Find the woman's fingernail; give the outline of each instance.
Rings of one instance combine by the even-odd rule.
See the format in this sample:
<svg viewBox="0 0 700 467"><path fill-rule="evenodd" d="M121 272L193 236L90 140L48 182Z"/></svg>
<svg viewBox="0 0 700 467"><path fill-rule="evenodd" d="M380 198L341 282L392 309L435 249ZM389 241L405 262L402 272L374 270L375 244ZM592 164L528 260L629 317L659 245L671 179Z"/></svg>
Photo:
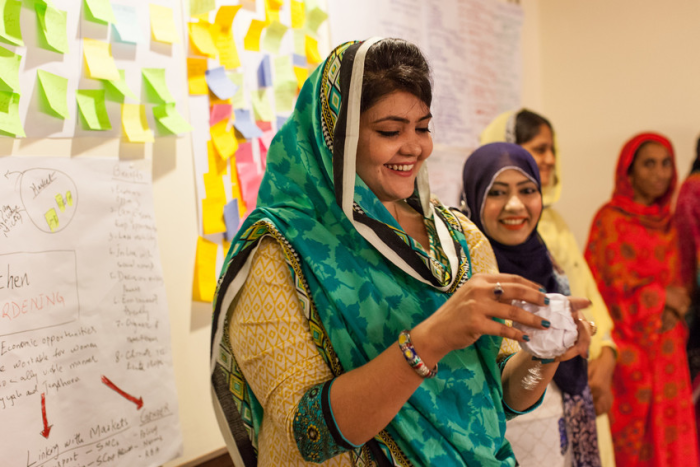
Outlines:
<svg viewBox="0 0 700 467"><path fill-rule="evenodd" d="M551 323L547 320L542 320L541 325L546 328L549 328L551 325Z"/></svg>
<svg viewBox="0 0 700 467"><path fill-rule="evenodd" d="M522 338L523 336L523 340L525 340L527 342L531 341L530 340L529 336L527 335L523 335Z"/></svg>
<svg viewBox="0 0 700 467"><path fill-rule="evenodd" d="M539 289L540 292L545 293L546 293L546 289L541 287Z"/></svg>
<svg viewBox="0 0 700 467"><path fill-rule="evenodd" d="M549 297L545 297L544 302L545 305L549 305L550 301L550 298Z"/></svg>
<svg viewBox="0 0 700 467"><path fill-rule="evenodd" d="M555 362L555 359L542 359L541 362L543 364L547 364Z"/></svg>

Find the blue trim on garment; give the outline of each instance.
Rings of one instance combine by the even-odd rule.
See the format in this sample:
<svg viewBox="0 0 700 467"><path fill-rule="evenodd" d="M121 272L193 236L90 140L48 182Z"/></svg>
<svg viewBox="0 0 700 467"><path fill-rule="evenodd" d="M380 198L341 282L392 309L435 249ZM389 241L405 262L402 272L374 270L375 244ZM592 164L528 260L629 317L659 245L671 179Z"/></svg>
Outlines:
<svg viewBox="0 0 700 467"><path fill-rule="evenodd" d="M511 420L517 416L529 413L539 407L542 403L544 399L546 393L547 387L539 399L539 400L530 407L523 411L518 411L512 408L503 400L502 403L505 413L507 420ZM499 364L502 373L505 368L506 363L516 354L514 353L503 359Z"/></svg>
<svg viewBox="0 0 700 467"><path fill-rule="evenodd" d="M334 380L330 380L314 386L307 391L301 399L297 407L293 422L293 434L301 456L308 462L321 463L344 452L353 449L357 446L348 443L339 431L332 414L330 407L329 389Z"/></svg>

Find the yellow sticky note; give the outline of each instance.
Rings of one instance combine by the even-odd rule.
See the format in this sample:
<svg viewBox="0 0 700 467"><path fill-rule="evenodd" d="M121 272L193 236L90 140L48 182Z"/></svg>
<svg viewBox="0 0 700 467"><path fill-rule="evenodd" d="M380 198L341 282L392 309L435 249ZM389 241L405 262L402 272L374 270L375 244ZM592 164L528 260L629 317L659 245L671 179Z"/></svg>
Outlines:
<svg viewBox="0 0 700 467"><path fill-rule="evenodd" d="M158 5L150 4L149 7L152 38L156 41L171 44L179 42L172 9L171 8Z"/></svg>
<svg viewBox="0 0 700 467"><path fill-rule="evenodd" d="M306 55L306 35L305 31L301 30L293 30L294 44L294 54L303 56Z"/></svg>
<svg viewBox="0 0 700 467"><path fill-rule="evenodd" d="M207 199L224 198L226 197L223 181L222 177L215 173L205 173L203 175L206 197Z"/></svg>
<svg viewBox="0 0 700 467"><path fill-rule="evenodd" d="M307 68L294 66L294 71L297 81L297 86L299 91L302 88L304 83L308 77L309 73Z"/></svg>
<svg viewBox="0 0 700 467"><path fill-rule="evenodd" d="M307 60L311 64L317 64L322 61L322 57L320 55L318 48L318 41L314 38L306 34L306 43L305 47Z"/></svg>
<svg viewBox="0 0 700 467"><path fill-rule="evenodd" d="M216 23L213 27L212 35L219 54L219 63L226 69L232 69L240 67L241 63L236 44L233 35L233 31L230 29L222 29Z"/></svg>
<svg viewBox="0 0 700 467"><path fill-rule="evenodd" d="M260 38L262 31L266 24L265 22L253 19L255 20L252 20L248 31L244 39L244 49L250 51L260 51Z"/></svg>
<svg viewBox="0 0 700 467"><path fill-rule="evenodd" d="M193 58L187 58L188 81L189 95L208 95L208 86L206 81L207 59Z"/></svg>
<svg viewBox="0 0 700 467"><path fill-rule="evenodd" d="M58 216L54 208L50 208L45 214L45 218L48 225L51 231L51 232L55 232L59 227L59 221Z"/></svg>
<svg viewBox="0 0 700 467"><path fill-rule="evenodd" d="M84 56L87 67L86 66L87 77L93 79L120 80L120 75L113 58L111 51L111 44L104 42L87 38L83 38L83 42Z"/></svg>
<svg viewBox="0 0 700 467"><path fill-rule="evenodd" d="M265 23L266 26L276 21L279 22L280 20L280 14L279 7L276 7L276 3L274 3L270 0L265 0L265 12L266 16Z"/></svg>
<svg viewBox="0 0 700 467"><path fill-rule="evenodd" d="M217 56L218 52L211 33L211 23L201 21L194 23L188 23L190 34L191 43L195 52L195 53L213 58Z"/></svg>
<svg viewBox="0 0 700 467"><path fill-rule="evenodd" d="M193 282L193 300L203 302L212 302L213 300L217 282L216 277L216 264L218 245L199 236L197 244L194 275Z"/></svg>
<svg viewBox="0 0 700 467"><path fill-rule="evenodd" d="M234 161L235 157L231 159L231 172L232 194L232 199L238 199L239 213L241 217L245 216L247 209L242 197L239 179L236 166Z"/></svg>
<svg viewBox="0 0 700 467"><path fill-rule="evenodd" d="M288 29L287 26L277 21L274 21L267 27L265 33L265 37L263 41L263 48L268 51L272 52L273 54L277 54L280 48L281 42L284 36Z"/></svg>
<svg viewBox="0 0 700 467"><path fill-rule="evenodd" d="M233 156L238 147L238 143L234 136L233 131L227 129L228 122L225 120L222 121L210 127L210 133L215 148L220 157L224 160L226 160Z"/></svg>
<svg viewBox="0 0 700 467"><path fill-rule="evenodd" d="M65 210L65 205L64 200L62 194L57 194L55 197L56 202L61 212L64 212Z"/></svg>
<svg viewBox="0 0 700 467"><path fill-rule="evenodd" d="M149 129L144 105L136 104L122 104L122 128L129 142L145 143L154 141L153 131Z"/></svg>
<svg viewBox="0 0 700 467"><path fill-rule="evenodd" d="M227 161L219 157L216 153L215 149L213 145L213 141L209 140L207 143L208 167L208 172L219 176L227 174ZM234 157L230 160L234 163Z"/></svg>
<svg viewBox="0 0 700 467"><path fill-rule="evenodd" d="M266 0L269 9L276 11L278 11L282 8L283 4L283 0Z"/></svg>
<svg viewBox="0 0 700 467"><path fill-rule="evenodd" d="M243 82L244 84L244 77L242 73L227 73L228 78L237 86L238 86L238 90L230 100L232 105L233 105L234 109L241 109L247 107L245 96Z"/></svg>
<svg viewBox="0 0 700 467"><path fill-rule="evenodd" d="M226 227L223 214L224 214L224 207L226 203L226 198L216 198L212 199L204 198L202 202L203 233L206 235L212 234L221 233L226 231Z"/></svg>
<svg viewBox="0 0 700 467"><path fill-rule="evenodd" d="M294 29L300 29L304 27L305 19L305 6L303 1L291 0L291 27Z"/></svg>
<svg viewBox="0 0 700 467"><path fill-rule="evenodd" d="M223 30L230 30L234 19L239 10L241 9L242 5L227 5L225 6L221 6L217 12L215 19L215 23Z"/></svg>
<svg viewBox="0 0 700 467"><path fill-rule="evenodd" d="M66 201L68 206L72 206L73 205L73 201L72 194L69 190L67 193L66 191Z"/></svg>

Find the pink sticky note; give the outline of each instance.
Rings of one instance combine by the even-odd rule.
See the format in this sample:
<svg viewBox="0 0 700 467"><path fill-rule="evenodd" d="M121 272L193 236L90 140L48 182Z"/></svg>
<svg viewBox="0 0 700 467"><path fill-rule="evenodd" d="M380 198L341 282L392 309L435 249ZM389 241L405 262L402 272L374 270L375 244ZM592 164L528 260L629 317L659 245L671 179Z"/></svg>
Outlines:
<svg viewBox="0 0 700 467"><path fill-rule="evenodd" d="M254 163L252 148L252 142L247 142L245 143L239 143L238 149L236 153L236 160L237 164L244 163Z"/></svg>
<svg viewBox="0 0 700 467"><path fill-rule="evenodd" d="M270 131L264 131L263 135L260 138L261 143L265 146L265 149L269 149L270 144L275 134L273 131L269 130Z"/></svg>
<svg viewBox="0 0 700 467"><path fill-rule="evenodd" d="M262 139L259 139L260 158L263 169L267 168L266 167L266 159L268 150L267 149Z"/></svg>
<svg viewBox="0 0 700 467"><path fill-rule="evenodd" d="M259 174L259 171L256 163L252 162L241 162L237 160L236 165L240 182L242 186L245 186L246 182Z"/></svg>
<svg viewBox="0 0 700 467"><path fill-rule="evenodd" d="M262 173L256 175L244 182L243 190L243 194L244 200L248 209L251 210L255 208L259 189L262 181L263 175Z"/></svg>
<svg viewBox="0 0 700 467"><path fill-rule="evenodd" d="M271 122L257 121L256 120L256 125L264 132L269 131L272 129L272 125Z"/></svg>
<svg viewBox="0 0 700 467"><path fill-rule="evenodd" d="M214 104L211 109L210 116L210 127L221 121L225 119L227 120L230 118L232 110L232 104Z"/></svg>

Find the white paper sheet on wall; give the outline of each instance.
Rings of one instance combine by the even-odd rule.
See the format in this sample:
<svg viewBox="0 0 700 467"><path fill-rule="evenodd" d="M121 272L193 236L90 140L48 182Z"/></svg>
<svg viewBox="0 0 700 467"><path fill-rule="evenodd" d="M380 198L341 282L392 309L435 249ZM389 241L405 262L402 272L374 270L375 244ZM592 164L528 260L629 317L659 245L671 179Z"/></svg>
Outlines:
<svg viewBox="0 0 700 467"><path fill-rule="evenodd" d="M172 364L168 311L158 249L152 195L150 161L122 162L104 159L8 158L0 158L0 437L3 441L1 465L10 467L73 466L101 465L106 467L157 466L181 454L182 445Z"/></svg>

